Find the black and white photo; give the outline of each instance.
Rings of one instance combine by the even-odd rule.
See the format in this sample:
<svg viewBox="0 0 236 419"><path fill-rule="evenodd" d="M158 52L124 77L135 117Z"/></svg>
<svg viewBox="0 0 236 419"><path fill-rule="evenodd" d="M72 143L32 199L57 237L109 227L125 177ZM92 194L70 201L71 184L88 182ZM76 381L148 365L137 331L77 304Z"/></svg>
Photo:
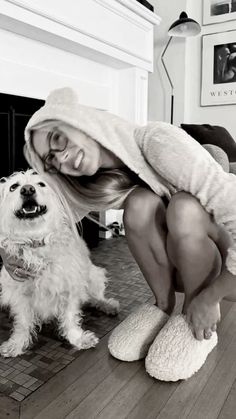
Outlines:
<svg viewBox="0 0 236 419"><path fill-rule="evenodd" d="M236 0L203 0L203 25L205 25L214 23L223 22L236 19Z"/></svg>
<svg viewBox="0 0 236 419"><path fill-rule="evenodd" d="M201 98L201 106L207 106L227 104L232 104L236 103L236 29L235 31L231 31L206 35L202 37L202 75Z"/></svg>
<svg viewBox="0 0 236 419"><path fill-rule="evenodd" d="M215 45L214 48L214 84L229 83L236 82L236 42L232 42L234 43Z"/></svg>
<svg viewBox="0 0 236 419"><path fill-rule="evenodd" d="M211 0L211 8L210 13L211 11L211 16L215 16L230 13L232 13L236 11L236 0Z"/></svg>

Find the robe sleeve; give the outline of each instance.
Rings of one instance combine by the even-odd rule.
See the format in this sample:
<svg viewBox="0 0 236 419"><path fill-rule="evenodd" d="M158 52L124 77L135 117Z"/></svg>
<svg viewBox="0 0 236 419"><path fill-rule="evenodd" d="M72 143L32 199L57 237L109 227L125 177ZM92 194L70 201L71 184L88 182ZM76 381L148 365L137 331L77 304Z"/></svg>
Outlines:
<svg viewBox="0 0 236 419"><path fill-rule="evenodd" d="M236 275L236 176L230 173L226 173L222 168L202 146L182 129L166 123L155 122L139 129L136 133L140 146L145 158L155 171L171 184L179 191L184 191L190 193L198 199L207 212L213 215L216 223L224 225L225 229L229 232L233 240L232 246L228 249L228 253L226 261L226 267L232 274Z"/></svg>

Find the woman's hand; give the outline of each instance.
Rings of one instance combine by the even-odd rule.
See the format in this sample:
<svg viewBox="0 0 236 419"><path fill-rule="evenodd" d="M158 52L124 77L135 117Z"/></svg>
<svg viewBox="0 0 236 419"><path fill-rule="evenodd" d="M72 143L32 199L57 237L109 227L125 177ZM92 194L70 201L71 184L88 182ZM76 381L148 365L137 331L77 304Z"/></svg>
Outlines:
<svg viewBox="0 0 236 419"><path fill-rule="evenodd" d="M199 340L210 339L214 330L215 332L217 328L217 324L220 320L220 307L219 303L213 303L209 301L209 300L203 290L201 293L194 298L186 309L187 321L191 324L193 328L194 336Z"/></svg>
<svg viewBox="0 0 236 419"><path fill-rule="evenodd" d="M4 266L7 271L12 278L13 279L19 282L24 282L25 280L34 279L35 277L35 273L29 272L31 271L25 269L24 264L22 259L18 259L12 256L10 256L2 249L0 249L0 255L3 261Z"/></svg>

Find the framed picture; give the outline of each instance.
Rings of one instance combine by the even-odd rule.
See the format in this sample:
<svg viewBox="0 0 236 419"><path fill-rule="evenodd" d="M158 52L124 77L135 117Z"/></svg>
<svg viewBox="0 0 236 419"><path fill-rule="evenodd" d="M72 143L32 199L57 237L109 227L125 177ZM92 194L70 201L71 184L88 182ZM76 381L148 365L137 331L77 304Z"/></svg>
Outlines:
<svg viewBox="0 0 236 419"><path fill-rule="evenodd" d="M229 104L236 104L236 30L226 32L206 35L202 36L202 74L201 97L201 106L209 106Z"/></svg>
<svg viewBox="0 0 236 419"><path fill-rule="evenodd" d="M223 22L236 19L236 0L203 0L203 25L211 24L221 22Z"/></svg>

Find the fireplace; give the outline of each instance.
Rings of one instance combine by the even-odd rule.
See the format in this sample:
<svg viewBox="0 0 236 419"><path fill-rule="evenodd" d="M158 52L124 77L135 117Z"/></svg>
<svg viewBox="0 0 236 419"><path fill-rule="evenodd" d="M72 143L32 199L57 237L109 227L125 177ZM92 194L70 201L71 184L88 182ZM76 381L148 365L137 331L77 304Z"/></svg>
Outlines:
<svg viewBox="0 0 236 419"><path fill-rule="evenodd" d="M63 86L72 86L78 93L80 103L114 113L141 125L147 123L148 73L153 71L153 34L154 26L159 24L160 18L135 0L68 0L64 2L40 0L6 0L1 5L0 20L1 55L0 60L0 111L2 132L2 148L0 158L0 175L5 176L18 169L25 169L27 165L22 152L24 128L30 116L40 107L50 91ZM100 215L102 223L107 225L122 220L122 211L112 210ZM104 237L110 236L103 233Z"/></svg>
<svg viewBox="0 0 236 419"><path fill-rule="evenodd" d="M0 93L0 115L1 137L1 143L2 147L0 155L0 177L8 176L15 171L26 170L29 166L24 157L23 151L24 139L24 130L27 123L32 114L38 110L44 103L44 101L38 99L5 94ZM83 236L89 247L92 248L98 244L99 236L99 229L98 225L85 218L82 222L83 230Z"/></svg>
<svg viewBox="0 0 236 419"><path fill-rule="evenodd" d="M2 140L1 141L2 148L0 156L0 177L7 176L15 171L27 169L29 166L25 159L23 154L24 136L24 129L29 119L35 111L36 112L44 103L43 100L36 99L0 93L0 113L1 135Z"/></svg>

